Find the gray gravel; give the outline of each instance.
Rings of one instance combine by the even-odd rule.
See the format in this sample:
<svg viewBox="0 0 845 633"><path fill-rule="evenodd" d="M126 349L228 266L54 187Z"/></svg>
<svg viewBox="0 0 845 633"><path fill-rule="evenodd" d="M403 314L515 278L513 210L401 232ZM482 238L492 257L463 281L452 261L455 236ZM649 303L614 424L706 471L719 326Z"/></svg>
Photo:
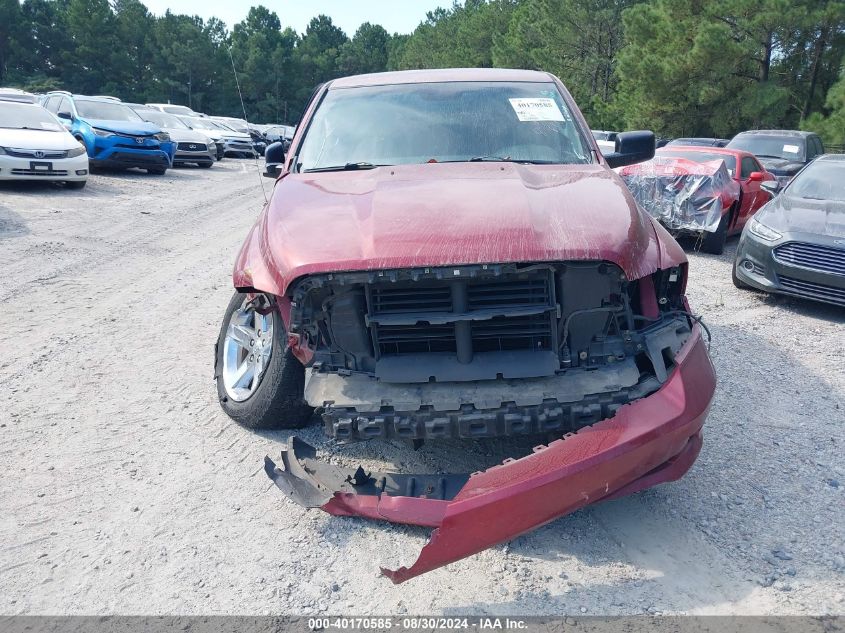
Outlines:
<svg viewBox="0 0 845 633"><path fill-rule="evenodd" d="M378 567L410 564L429 535L425 529L335 518L290 504L269 482L261 469L264 453L276 454L288 433L252 433L235 426L219 410L211 377L212 346L231 290L229 275L238 246L263 203L260 180L249 162L225 161L208 170L172 170L163 178L137 174L94 176L81 193L48 186L0 185L0 451L5 470L0 486L0 613L102 614L285 613L448 613L548 614L729 613L838 614L845 612L845 463L845 310L734 289L729 279L735 239L722 257L690 254L689 298L711 328L719 385L698 463L682 481L580 511L516 540L396 587L378 576ZM397 443L372 443L338 449L312 427L303 436L336 462L418 470L483 468L528 446L509 442L429 444L416 453Z"/></svg>

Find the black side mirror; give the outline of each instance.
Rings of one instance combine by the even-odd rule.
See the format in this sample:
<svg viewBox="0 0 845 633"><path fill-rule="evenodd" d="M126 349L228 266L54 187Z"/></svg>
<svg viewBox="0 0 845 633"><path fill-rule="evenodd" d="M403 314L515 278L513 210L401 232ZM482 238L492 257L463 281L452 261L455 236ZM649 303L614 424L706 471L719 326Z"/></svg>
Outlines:
<svg viewBox="0 0 845 633"><path fill-rule="evenodd" d="M655 134L650 131L633 131L620 133L617 137L615 143L615 151L604 156L605 160L611 168L620 167L650 160L655 154Z"/></svg>
<svg viewBox="0 0 845 633"><path fill-rule="evenodd" d="M283 139L281 142L283 143L285 156L287 154L291 146L291 139Z"/></svg>
<svg viewBox="0 0 845 633"><path fill-rule="evenodd" d="M58 112L57 116L58 118L67 120L71 121L73 118L72 114L69 112L64 111L62 112Z"/></svg>
<svg viewBox="0 0 845 633"><path fill-rule="evenodd" d="M773 197L777 195L780 190L780 184L777 180L773 181L769 180L770 181L761 181L760 186L762 190L768 193Z"/></svg>
<svg viewBox="0 0 845 633"><path fill-rule="evenodd" d="M285 160L285 148L283 143L279 142L275 142L266 147L265 152L265 171L263 175L270 178L277 178Z"/></svg>

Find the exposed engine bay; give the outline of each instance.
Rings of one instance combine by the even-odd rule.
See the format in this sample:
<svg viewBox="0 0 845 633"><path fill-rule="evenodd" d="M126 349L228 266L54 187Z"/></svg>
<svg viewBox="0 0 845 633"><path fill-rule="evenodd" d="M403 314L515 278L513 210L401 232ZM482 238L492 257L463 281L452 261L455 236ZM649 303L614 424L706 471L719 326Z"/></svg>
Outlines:
<svg viewBox="0 0 845 633"><path fill-rule="evenodd" d="M341 441L392 437L413 440L458 437L472 438L570 432L613 416L620 407L655 392L665 382L678 352L691 333L692 321L683 302L685 269L681 265L631 282L615 264L603 262L497 264L326 274L305 277L292 287L289 333L310 368L304 395L309 404L321 409L326 432Z"/></svg>

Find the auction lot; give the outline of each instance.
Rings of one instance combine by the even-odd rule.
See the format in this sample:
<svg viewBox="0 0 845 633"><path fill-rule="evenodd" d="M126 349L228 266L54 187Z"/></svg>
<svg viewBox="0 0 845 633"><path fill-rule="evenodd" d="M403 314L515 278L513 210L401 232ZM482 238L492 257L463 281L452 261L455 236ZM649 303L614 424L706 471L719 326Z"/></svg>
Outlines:
<svg viewBox="0 0 845 633"><path fill-rule="evenodd" d="M0 612L10 614L256 614L633 614L642 613L845 614L845 309L734 289L730 274L736 237L721 256L690 253L689 300L713 332L712 356L720 379L700 458L684 480L574 513L524 537L395 587L377 569L412 564L428 536L427 529L338 518L301 508L284 498L262 471L264 454L277 455L289 432L251 432L237 426L220 411L212 377L213 346L231 290L230 274L236 252L274 183L259 176L253 161L226 160L209 170L175 169L160 178L139 173L93 175L82 192L43 184L0 184L0 450L4 472L0 488ZM299 434L340 463L420 472L480 470L526 447L502 441L429 443L417 452L397 441L339 447L325 440L318 425Z"/></svg>

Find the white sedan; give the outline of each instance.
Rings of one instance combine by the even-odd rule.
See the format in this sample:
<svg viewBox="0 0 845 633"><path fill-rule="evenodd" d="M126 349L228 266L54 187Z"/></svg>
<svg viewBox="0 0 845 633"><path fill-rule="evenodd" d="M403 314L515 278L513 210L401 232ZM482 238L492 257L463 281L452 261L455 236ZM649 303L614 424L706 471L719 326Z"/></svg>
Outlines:
<svg viewBox="0 0 845 633"><path fill-rule="evenodd" d="M80 189L85 186L89 171L88 159L85 147L78 142L52 114L37 104L0 99L0 180L40 180L65 182L68 188Z"/></svg>

